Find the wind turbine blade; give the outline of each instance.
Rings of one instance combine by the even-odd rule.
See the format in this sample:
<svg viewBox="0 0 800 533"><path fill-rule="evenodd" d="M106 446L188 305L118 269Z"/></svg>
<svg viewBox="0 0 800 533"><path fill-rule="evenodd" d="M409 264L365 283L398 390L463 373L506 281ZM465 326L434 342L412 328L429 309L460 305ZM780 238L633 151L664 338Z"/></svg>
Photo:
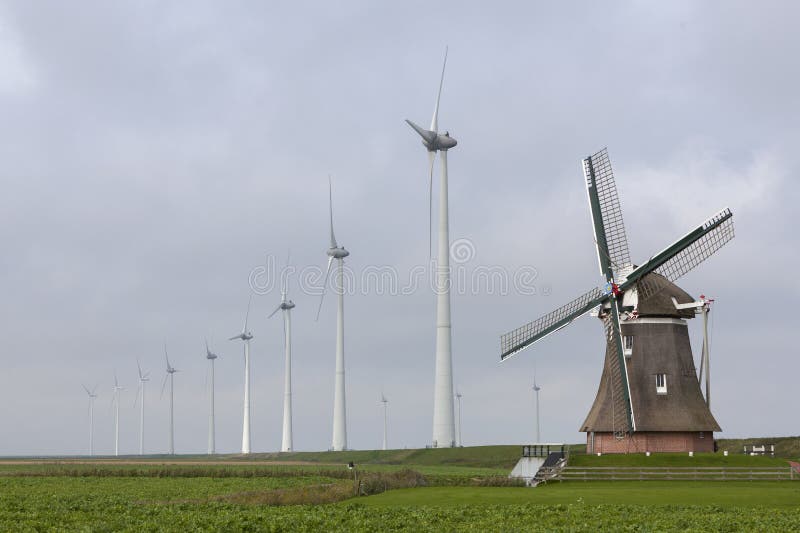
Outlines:
<svg viewBox="0 0 800 533"><path fill-rule="evenodd" d="M138 388L137 387L137 392L135 398L133 406L135 408L137 404L139 396L141 389L141 381Z"/></svg>
<svg viewBox="0 0 800 533"><path fill-rule="evenodd" d="M282 282L281 290L282 294L282 298L285 298L286 294L288 291L288 267L290 263L291 253L291 249L287 249L287 257L285 267L287 271L283 277Z"/></svg>
<svg viewBox="0 0 800 533"><path fill-rule="evenodd" d="M118 380L116 372L114 372L114 387L116 388L120 387L118 385Z"/></svg>
<svg viewBox="0 0 800 533"><path fill-rule="evenodd" d="M86 386L82 384L82 386L86 392L88 394L86 395L91 395L91 394L90 390Z"/></svg>
<svg viewBox="0 0 800 533"><path fill-rule="evenodd" d="M236 336L235 336L228 339L229 340L236 340L241 338L241 334Z"/></svg>
<svg viewBox="0 0 800 533"><path fill-rule="evenodd" d="M439 88L438 92L434 111L430 128L431 131L438 133L438 116L440 99L442 90L443 82L445 72L447 57L448 47L446 47L445 52L442 71L441 75Z"/></svg>
<svg viewBox="0 0 800 533"><path fill-rule="evenodd" d="M166 363L167 369L168 371L170 367L171 366L169 361L167 351L167 346L165 341L164 346L164 350Z"/></svg>
<svg viewBox="0 0 800 533"><path fill-rule="evenodd" d="M210 351L207 339L205 339L205 348L206 346L207 355L210 355L211 352Z"/></svg>
<svg viewBox="0 0 800 533"><path fill-rule="evenodd" d="M429 260L431 259L432 253L432 218L433 214L432 201L433 179L433 174L435 159L435 152L429 150L428 154L429 162L429 230L428 234L429 238Z"/></svg>
<svg viewBox="0 0 800 533"><path fill-rule="evenodd" d="M275 315L281 308L280 304L269 316L268 314L268 319Z"/></svg>
<svg viewBox="0 0 800 533"><path fill-rule="evenodd" d="M328 281L334 257L330 255L328 262L324 283L323 288L323 292L322 292L317 314L315 320L318 320L321 309L324 299L325 294L327 289Z"/></svg>
<svg viewBox="0 0 800 533"><path fill-rule="evenodd" d="M337 248L338 246L335 237L333 223L332 197L332 185L331 176L329 174L329 203L330 225L330 248Z"/></svg>
<svg viewBox="0 0 800 533"><path fill-rule="evenodd" d="M137 365L139 377L141 380L143 376L142 373L141 367L137 356Z"/></svg>
<svg viewBox="0 0 800 533"><path fill-rule="evenodd" d="M404 120L427 142L432 143L436 138L437 134L431 131L425 129L413 122L407 119Z"/></svg>
<svg viewBox="0 0 800 533"><path fill-rule="evenodd" d="M165 375L164 380L162 384L161 393L161 397L163 397L163 395L165 388L169 375L169 373L168 373L166 374Z"/></svg>
<svg viewBox="0 0 800 533"><path fill-rule="evenodd" d="M247 326L249 317L249 313L251 305L252 297L252 291L249 296L247 310L242 332L243 334L247 332Z"/></svg>

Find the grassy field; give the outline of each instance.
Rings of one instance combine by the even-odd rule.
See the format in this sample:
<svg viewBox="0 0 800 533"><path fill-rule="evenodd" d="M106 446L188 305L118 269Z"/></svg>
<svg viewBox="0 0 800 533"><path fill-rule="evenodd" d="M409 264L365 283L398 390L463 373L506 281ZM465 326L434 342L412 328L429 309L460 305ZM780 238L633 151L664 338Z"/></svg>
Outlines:
<svg viewBox="0 0 800 533"><path fill-rule="evenodd" d="M575 482L547 484L533 489L513 487L428 487L413 489L394 490L359 500L369 506L439 506L521 504L554 505L579 504L594 505L606 504L619 505L666 505L687 506L698 505L726 507L745 507L794 508L800 510L800 483L782 482L669 482L658 481L640 482L624 481L620 482Z"/></svg>
<svg viewBox="0 0 800 533"><path fill-rule="evenodd" d="M271 454L207 458L200 456L85 460L11 461L0 463L0 531L471 531L586 531L609 530L666 531L800 531L800 482L555 482L535 489L507 486L507 474L520 455L520 446L492 446L475 448ZM759 466L786 465L785 460L738 455L700 454L692 458L682 454L657 454L650 456L591 456L572 454L573 463L595 466ZM354 461L363 491L371 496L355 497L353 473L345 464Z"/></svg>

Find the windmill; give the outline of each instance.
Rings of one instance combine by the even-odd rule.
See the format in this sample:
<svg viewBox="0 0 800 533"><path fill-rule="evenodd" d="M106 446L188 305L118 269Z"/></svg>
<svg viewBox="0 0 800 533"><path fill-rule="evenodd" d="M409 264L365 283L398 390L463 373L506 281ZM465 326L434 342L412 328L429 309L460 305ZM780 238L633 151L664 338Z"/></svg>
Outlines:
<svg viewBox="0 0 800 533"><path fill-rule="evenodd" d="M231 340L242 340L244 344L245 379L244 384L243 415L243 429L241 454L249 454L251 441L250 436L250 340L254 337L247 327L252 296L251 292L248 302L246 314L243 326L241 333L228 339Z"/></svg>
<svg viewBox="0 0 800 533"><path fill-rule="evenodd" d="M174 374L179 371L171 365L168 358L166 342L164 347L166 366L166 372L163 384L162 385L161 394L163 394L168 379L170 384L169 423L169 454L174 456Z"/></svg>
<svg viewBox="0 0 800 533"><path fill-rule="evenodd" d="M89 407L88 411L89 417L89 455L93 457L93 422L94 406L94 402L98 395L96 393L96 387L90 390L89 388L84 385L82 385L87 394L89 401Z"/></svg>
<svg viewBox="0 0 800 533"><path fill-rule="evenodd" d="M440 134L438 128L438 114L447 56L446 48L439 88L430 128L426 130L409 120L405 120L422 138L422 143L428 151L429 167L429 250L432 221L432 205L433 171L436 153L440 154L442 165L442 174L440 185L439 205L438 248L436 271L436 291L437 295L435 371L433 427L433 447L451 447L455 445L451 338L450 291L448 190L447 151L456 146L457 142L448 132Z"/></svg>
<svg viewBox="0 0 800 533"><path fill-rule="evenodd" d="M114 385L112 389L113 393L112 402L114 406L115 410L115 436L114 443L115 456L119 456L119 408L120 392L125 388L119 386L117 376L115 371L114 378Z"/></svg>
<svg viewBox="0 0 800 533"><path fill-rule="evenodd" d="M540 430L540 415L539 392L541 389L537 383L536 378L536 372L534 367L533 383L532 390L534 391L535 403L536 424L535 443L541 443Z"/></svg>
<svg viewBox="0 0 800 533"><path fill-rule="evenodd" d="M327 287L333 261L337 260L337 286L338 298L337 321L336 356L333 424L332 447L333 451L341 451L347 449L346 418L345 377L344 350L344 258L349 256L349 252L343 247L338 246L334 233L332 205L332 185L329 175L329 203L330 225L330 246L327 251L328 259L326 274L317 315L318 319Z"/></svg>
<svg viewBox="0 0 800 533"><path fill-rule="evenodd" d="M382 449L387 451L388 447L388 400L382 392L381 397L381 402L383 405L383 442Z"/></svg>
<svg viewBox="0 0 800 533"><path fill-rule="evenodd" d="M284 403L282 441L281 452L289 452L293 450L292 422L292 397L291 365L292 361L291 342L291 310L296 306L293 302L287 299L288 291L286 284L283 284L281 292L281 302L277 308L267 317L270 318L280 310L283 314L284 326L285 362L284 389Z"/></svg>
<svg viewBox="0 0 800 533"><path fill-rule="evenodd" d="M457 400L458 410L458 416L457 420L458 422L457 441L456 446L459 447L463 446L461 437L462 419L461 412L462 414L462 407L461 400L463 395L458 390L455 396Z"/></svg>
<svg viewBox="0 0 800 533"><path fill-rule="evenodd" d="M677 309L673 300L680 304L694 301L692 297L672 283L704 261L734 237L732 214L726 207L641 265L634 265L631 261L614 178L607 150L603 150L582 160L593 226L598 260L605 284L603 289L595 288L558 309L501 337L501 361L567 325L577 318L594 310L603 323L606 346L604 369L595 401L580 431L587 433L588 452L667 451L713 451L713 438L706 439L705 435L721 429L702 398L689 342L686 318L694 317L694 311Z"/></svg>
<svg viewBox="0 0 800 533"><path fill-rule="evenodd" d="M209 401L209 423L208 446L207 454L212 455L216 453L215 446L215 399L214 395L215 391L215 361L218 357L216 353L211 352L207 340L205 341L206 353L206 357L209 362L211 380L210 378Z"/></svg>
<svg viewBox="0 0 800 533"><path fill-rule="evenodd" d="M139 455L143 455L144 431L144 414L145 384L149 379L150 371L143 373L137 357L138 381L138 386L137 395L133 405L135 409L137 399L140 403L140 416L139 439Z"/></svg>

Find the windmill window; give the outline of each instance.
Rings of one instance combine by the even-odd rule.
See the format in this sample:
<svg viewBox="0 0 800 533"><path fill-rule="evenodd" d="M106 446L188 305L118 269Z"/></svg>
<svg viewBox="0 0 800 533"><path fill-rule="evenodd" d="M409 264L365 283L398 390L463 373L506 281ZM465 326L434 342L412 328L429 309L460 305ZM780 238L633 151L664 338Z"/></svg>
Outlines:
<svg viewBox="0 0 800 533"><path fill-rule="evenodd" d="M657 394L667 394L666 374L662 373L656 375L656 390Z"/></svg>
<svg viewBox="0 0 800 533"><path fill-rule="evenodd" d="M633 336L623 336L623 349L625 357L632 357L632 351L634 339Z"/></svg>

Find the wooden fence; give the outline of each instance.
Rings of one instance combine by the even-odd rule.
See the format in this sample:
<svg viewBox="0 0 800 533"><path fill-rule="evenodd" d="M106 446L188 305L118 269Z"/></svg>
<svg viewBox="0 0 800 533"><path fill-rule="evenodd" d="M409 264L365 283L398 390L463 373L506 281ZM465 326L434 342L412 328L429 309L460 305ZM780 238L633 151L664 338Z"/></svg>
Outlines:
<svg viewBox="0 0 800 533"><path fill-rule="evenodd" d="M559 471L555 468L547 478L552 481L617 481L672 480L695 481L730 481L791 480L800 481L800 474L789 466L783 467L577 467L567 466Z"/></svg>

